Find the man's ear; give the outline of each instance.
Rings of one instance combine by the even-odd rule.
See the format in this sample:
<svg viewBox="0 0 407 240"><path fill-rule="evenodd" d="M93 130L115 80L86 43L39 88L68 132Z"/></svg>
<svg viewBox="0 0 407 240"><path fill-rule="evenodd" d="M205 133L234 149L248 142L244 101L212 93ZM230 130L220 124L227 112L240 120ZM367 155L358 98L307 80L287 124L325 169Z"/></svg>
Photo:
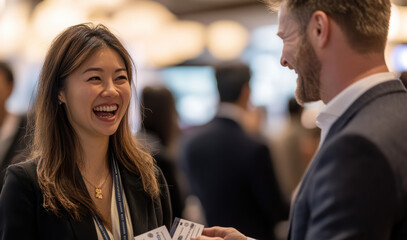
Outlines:
<svg viewBox="0 0 407 240"><path fill-rule="evenodd" d="M328 43L331 29L330 28L330 19L325 12L321 11L315 11L312 16L309 23L308 28L308 33L310 37L315 44L314 46L321 48L324 48Z"/></svg>

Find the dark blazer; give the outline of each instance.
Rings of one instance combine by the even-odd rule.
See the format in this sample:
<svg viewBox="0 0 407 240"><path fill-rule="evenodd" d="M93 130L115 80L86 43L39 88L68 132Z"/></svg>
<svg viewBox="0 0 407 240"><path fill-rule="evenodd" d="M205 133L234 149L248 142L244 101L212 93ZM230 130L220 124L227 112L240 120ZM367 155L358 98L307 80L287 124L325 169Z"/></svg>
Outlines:
<svg viewBox="0 0 407 240"><path fill-rule="evenodd" d="M61 211L61 217L56 216L43 208L43 196L38 184L36 171L37 161L28 161L10 167L7 172L4 187L0 197L0 240L21 240L30 239L53 240L57 239L64 240L97 240L97 234L94 222L91 216L85 217L80 221L76 221L65 211ZM144 190L138 175L128 171L123 167L119 165L123 186L127 200L132 222L133 230L135 236L164 225L169 229L172 218L171 214L169 194L161 171L159 175L159 183L161 187L161 194L160 198L153 200Z"/></svg>
<svg viewBox="0 0 407 240"><path fill-rule="evenodd" d="M258 140L248 135L240 125L231 119L217 117L201 129L194 133L186 141L181 154L183 163L190 185L192 193L199 198L204 208L207 222L209 226L216 226L235 227L248 236L260 239L274 239L273 229L276 222L288 216L288 209L284 204L276 180L268 147Z"/></svg>
<svg viewBox="0 0 407 240"><path fill-rule="evenodd" d="M355 239L362 240L407 239L407 93L400 81L396 80L377 85L358 98L332 126L325 140L304 177L291 214L291 223L289 239L298 240L308 239L312 240L327 239Z"/></svg>
<svg viewBox="0 0 407 240"><path fill-rule="evenodd" d="M15 158L14 157L24 152L29 144L30 140L30 138L26 135L27 129L26 124L27 126L27 117L25 116L21 116L19 125L11 144L4 157L0 162L0 193L2 188L5 174L8 166L14 163L17 163L18 160L22 158L19 157Z"/></svg>

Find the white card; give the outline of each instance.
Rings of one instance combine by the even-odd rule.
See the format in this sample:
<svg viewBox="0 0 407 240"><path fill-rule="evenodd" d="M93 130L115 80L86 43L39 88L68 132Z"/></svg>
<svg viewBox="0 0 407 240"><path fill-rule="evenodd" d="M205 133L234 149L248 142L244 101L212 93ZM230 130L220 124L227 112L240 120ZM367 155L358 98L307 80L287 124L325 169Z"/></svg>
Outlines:
<svg viewBox="0 0 407 240"><path fill-rule="evenodd" d="M166 227L164 225L160 227L152 230L143 234L134 237L134 240L171 240L171 237Z"/></svg>
<svg viewBox="0 0 407 240"><path fill-rule="evenodd" d="M196 237L201 235L204 227L204 225L192 222L184 219L176 218L175 219L172 226L171 232L171 236L173 240L188 240L193 237Z"/></svg>

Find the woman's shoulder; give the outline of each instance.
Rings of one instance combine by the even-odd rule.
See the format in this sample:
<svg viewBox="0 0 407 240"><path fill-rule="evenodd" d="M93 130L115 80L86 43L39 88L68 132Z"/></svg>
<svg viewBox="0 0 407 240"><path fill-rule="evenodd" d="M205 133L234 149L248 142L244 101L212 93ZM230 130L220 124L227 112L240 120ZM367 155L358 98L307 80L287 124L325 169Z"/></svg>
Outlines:
<svg viewBox="0 0 407 240"><path fill-rule="evenodd" d="M34 159L33 159L20 162L12 165L8 167L7 173L6 175L10 174L11 173L20 177L21 178L25 177L31 179L37 179L37 173L36 171L38 163L38 158Z"/></svg>
<svg viewBox="0 0 407 240"><path fill-rule="evenodd" d="M38 184L38 180L36 170L38 160L29 160L23 162L17 163L9 166L6 172L4 184L1 193L0 201L5 201L6 198L10 199L14 199L14 203L18 202L18 199L32 199L37 193L41 192Z"/></svg>

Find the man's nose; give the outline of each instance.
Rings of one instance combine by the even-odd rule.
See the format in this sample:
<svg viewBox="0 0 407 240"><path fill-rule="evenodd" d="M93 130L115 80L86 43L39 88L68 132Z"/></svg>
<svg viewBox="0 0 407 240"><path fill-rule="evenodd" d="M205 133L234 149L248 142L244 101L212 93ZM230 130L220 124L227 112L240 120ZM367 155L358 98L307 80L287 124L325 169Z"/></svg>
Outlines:
<svg viewBox="0 0 407 240"><path fill-rule="evenodd" d="M284 57L283 55L280 59L280 63L283 67L287 67L288 66L288 62L287 61Z"/></svg>

